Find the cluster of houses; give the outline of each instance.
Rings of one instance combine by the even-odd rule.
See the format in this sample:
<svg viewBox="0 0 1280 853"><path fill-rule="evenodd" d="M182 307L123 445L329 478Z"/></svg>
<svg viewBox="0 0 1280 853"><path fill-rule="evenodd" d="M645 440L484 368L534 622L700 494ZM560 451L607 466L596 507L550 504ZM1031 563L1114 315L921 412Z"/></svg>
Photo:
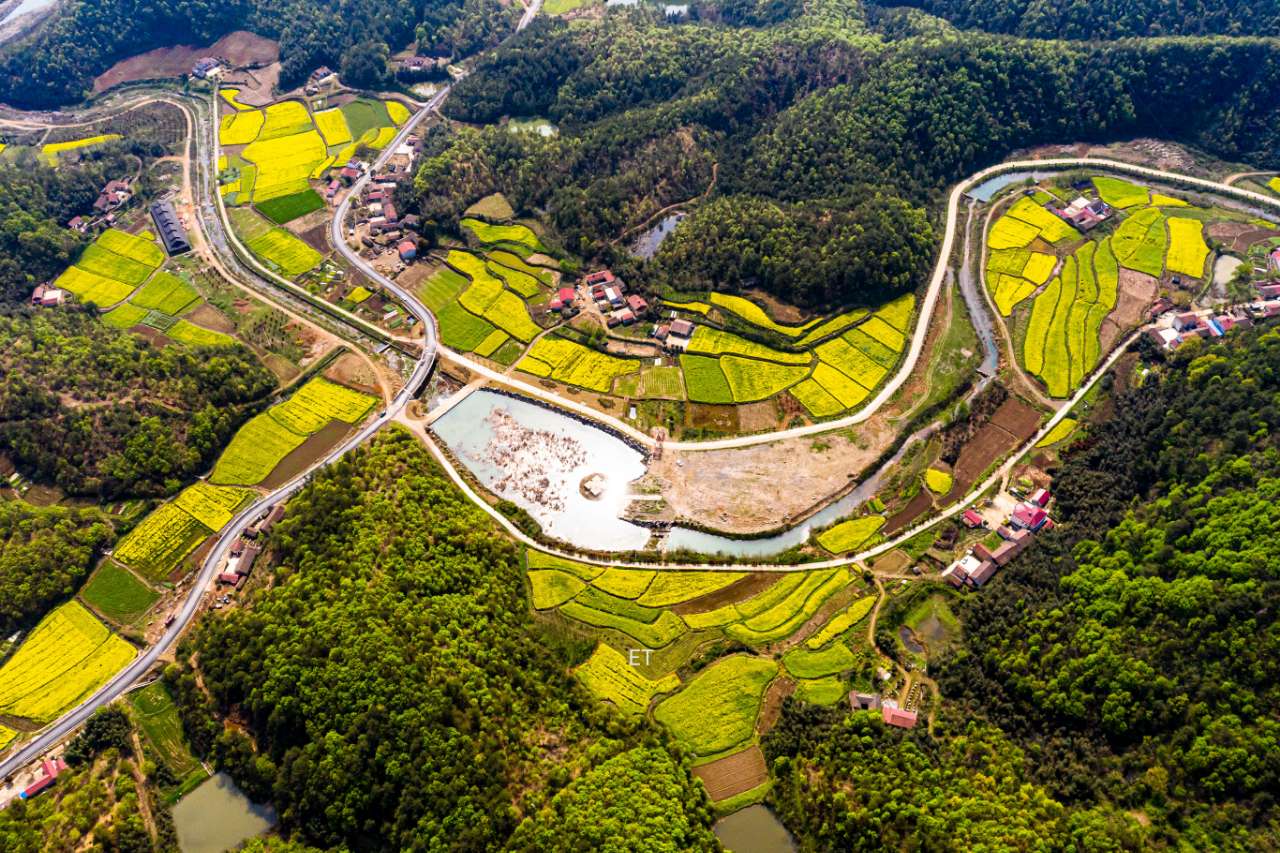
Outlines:
<svg viewBox="0 0 1280 853"><path fill-rule="evenodd" d="M114 225L116 220L115 213L129 204L135 194L130 179L112 179L104 185L93 205L94 214L87 218L78 214L67 222L67 228L80 233L87 233L100 224Z"/></svg>
<svg viewBox="0 0 1280 853"><path fill-rule="evenodd" d="M609 270L605 269L588 274L582 281L582 288L588 298L593 302L604 318L608 328L634 324L648 312L648 302L638 294L627 294L626 284ZM562 287L549 304L550 310L559 311L565 319L579 313L576 305L577 293L573 288Z"/></svg>
<svg viewBox="0 0 1280 853"><path fill-rule="evenodd" d="M445 73L450 62L450 57L446 56L438 57L416 55L397 61L394 66L395 73L400 79L411 82L426 79Z"/></svg>
<svg viewBox="0 0 1280 853"><path fill-rule="evenodd" d="M1264 319L1280 315L1280 301L1250 304L1244 313L1225 313L1218 315L1203 315L1192 312L1185 312L1174 317L1170 326L1149 329L1147 335L1159 348L1169 351L1176 349L1193 336L1207 339L1221 337L1235 328L1249 328L1253 326L1253 318ZM1151 308L1151 316L1157 316L1173 306L1168 300L1162 298Z"/></svg>
<svg viewBox="0 0 1280 853"><path fill-rule="evenodd" d="M1110 218L1114 212L1110 206L1100 199L1091 200L1083 196L1079 196L1065 207L1061 208L1055 208L1053 212L1082 232L1088 231Z"/></svg>
<svg viewBox="0 0 1280 853"><path fill-rule="evenodd" d="M981 541L941 573L941 578L955 588L979 588L989 581L999 568L1003 567L1024 551L1031 543L1035 533L1050 529L1055 525L1046 511L1052 497L1048 490L1041 488L1033 492L1029 498L1016 506L1005 524L998 527L996 531L1002 542L993 549ZM974 529L986 527L986 521L972 508L963 513L962 521L966 526Z"/></svg>
<svg viewBox="0 0 1280 853"><path fill-rule="evenodd" d="M233 543L227 564L217 578L218 583L240 590L247 580L261 551L261 546L257 543L258 537L267 535L273 527L285 514L284 504L277 504L256 522L245 530L241 538Z"/></svg>
<svg viewBox="0 0 1280 853"><path fill-rule="evenodd" d="M361 221L368 228L360 240L365 247L382 250L394 247L402 263L409 264L418 257L417 235L421 232L422 220L417 214L402 214L395 204L395 193L401 183L412 179L413 165L421 150L422 142L415 134L397 147L386 163L371 179L364 189L362 198L363 214ZM343 185L350 186L369 166L359 160L351 160L330 183L326 192L326 198L332 201Z"/></svg>

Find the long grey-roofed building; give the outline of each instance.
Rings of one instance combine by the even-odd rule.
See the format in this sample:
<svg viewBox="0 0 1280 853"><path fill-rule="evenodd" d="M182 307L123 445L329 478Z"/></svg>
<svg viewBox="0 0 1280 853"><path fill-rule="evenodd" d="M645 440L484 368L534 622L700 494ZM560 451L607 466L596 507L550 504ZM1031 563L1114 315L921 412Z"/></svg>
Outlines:
<svg viewBox="0 0 1280 853"><path fill-rule="evenodd" d="M150 212L169 255L176 255L185 253L191 250L191 246L173 205L169 200L154 202L150 207Z"/></svg>

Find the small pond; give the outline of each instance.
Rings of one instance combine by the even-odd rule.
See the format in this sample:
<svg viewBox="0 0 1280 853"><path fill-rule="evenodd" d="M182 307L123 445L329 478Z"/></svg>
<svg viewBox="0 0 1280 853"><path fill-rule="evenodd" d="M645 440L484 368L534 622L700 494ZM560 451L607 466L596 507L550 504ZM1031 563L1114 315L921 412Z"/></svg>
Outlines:
<svg viewBox="0 0 1280 853"><path fill-rule="evenodd" d="M998 192L1007 187L1024 181L1029 178L1038 181L1045 177L1045 173L1027 172L1012 172L994 176L973 188L965 194L970 198L985 203L990 201Z"/></svg>
<svg viewBox="0 0 1280 853"><path fill-rule="evenodd" d="M218 853L235 848L247 840L268 830L277 823L277 815L271 806L253 804L225 773L218 773L183 798L172 810L181 853Z"/></svg>
<svg viewBox="0 0 1280 853"><path fill-rule="evenodd" d="M653 257L665 238L670 235L685 217L686 213L673 213L663 218L655 225L640 236L633 244L630 251L635 256L647 260Z"/></svg>
<svg viewBox="0 0 1280 853"><path fill-rule="evenodd" d="M794 853L795 847L792 837L770 809L758 804L743 809L717 821L713 830L725 848L733 853Z"/></svg>
<svg viewBox="0 0 1280 853"><path fill-rule="evenodd" d="M914 654L922 654L926 652L925 646L920 642L915 633L909 626L903 625L898 628L898 635L904 646L908 651Z"/></svg>

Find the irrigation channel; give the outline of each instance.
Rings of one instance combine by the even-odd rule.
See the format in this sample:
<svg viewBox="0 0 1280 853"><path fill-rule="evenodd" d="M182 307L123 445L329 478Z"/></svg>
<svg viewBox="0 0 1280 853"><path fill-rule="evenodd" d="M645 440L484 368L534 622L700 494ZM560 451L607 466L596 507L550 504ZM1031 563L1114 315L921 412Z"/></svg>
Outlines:
<svg viewBox="0 0 1280 853"><path fill-rule="evenodd" d="M333 223L334 244L352 265L397 297L424 323L422 348L409 381L385 410L336 448L285 485L259 499L225 526L200 568L190 592L161 638L100 688L0 764L0 776L9 776L61 741L99 709L121 695L146 674L192 622L222 560L243 530L269 507L286 500L303 487L312 474L369 440L387 421L398 418L429 373L439 355L464 366L477 375L552 406L601 423L628 439L652 447L656 441L617 419L496 372L439 345L435 318L414 295L377 272L352 250L341 233L350 200L363 185L358 183L338 211ZM1272 210L1280 210L1280 200L1213 181L1110 160L1091 158L1063 158L998 164L978 172L956 185L949 196L943 241L906 357L898 370L875 397L857 413L841 419L770 433L704 442L667 442L665 447L683 450L704 450L751 446L787 438L815 435L864 422L899 390L917 365L942 287L948 280L962 200L970 190L994 178L1017 172L1087 168L1125 174L1189 189L1211 192ZM1120 342L1038 432L1010 454L1007 461L960 500L925 521L868 550L851 556L793 565L680 563L661 563L665 570L703 570L792 572L854 565L897 547L902 542L955 516L1008 475L1017 460L1059 423L1084 398L1138 336L1141 329ZM300 287L264 268L241 244L227 224L221 198L209 179L197 184L206 197L198 206L202 226L215 218L238 273L261 278L296 297L313 302ZM561 551L531 539L475 492L429 435L419 427L416 431L456 486L517 541L567 557L605 566L653 568L655 563L604 559ZM446 87L406 122L394 141L385 148L370 174L404 141L405 136L443 102L450 90ZM536 15L542 0L533 0L518 26L522 30ZM210 120L211 152L217 153L217 122ZM366 325L353 317L345 320L367 335Z"/></svg>

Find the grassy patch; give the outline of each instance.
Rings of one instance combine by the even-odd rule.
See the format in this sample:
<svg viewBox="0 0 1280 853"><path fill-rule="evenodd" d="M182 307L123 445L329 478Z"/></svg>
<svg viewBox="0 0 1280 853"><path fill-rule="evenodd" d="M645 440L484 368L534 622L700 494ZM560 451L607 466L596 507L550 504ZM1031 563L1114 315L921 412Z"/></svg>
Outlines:
<svg viewBox="0 0 1280 853"><path fill-rule="evenodd" d="M1102 200L1113 207L1123 209L1139 205L1146 205L1149 201L1149 192L1146 188L1118 178L1100 176L1093 178L1093 182Z"/></svg>
<svg viewBox="0 0 1280 853"><path fill-rule="evenodd" d="M314 211L324 208L325 202L313 189L309 187L303 191L258 202L255 207L270 220L278 224L284 224Z"/></svg>
<svg viewBox="0 0 1280 853"><path fill-rule="evenodd" d="M817 651L802 647L790 650L783 655L783 664L790 673L797 678L820 678L841 673L854 667L856 660L849 648L841 644L834 644L827 648Z"/></svg>
<svg viewBox="0 0 1280 853"><path fill-rule="evenodd" d="M514 211L506 197L501 193L494 193L479 200L466 209L465 214L469 217L482 217L486 219L500 221L509 219L514 215Z"/></svg>
<svg viewBox="0 0 1280 853"><path fill-rule="evenodd" d="M1111 241L1113 253L1121 266L1158 277L1163 271L1167 238L1163 216L1158 209L1148 208L1137 212L1125 219L1116 230Z"/></svg>
<svg viewBox="0 0 1280 853"><path fill-rule="evenodd" d="M130 300L131 304L140 308L154 310L173 316L178 316L195 304L200 298L195 289L185 281L177 276L167 272L162 271L155 274Z"/></svg>
<svg viewBox="0 0 1280 853"><path fill-rule="evenodd" d="M191 752L184 735L180 718L176 707L163 683L157 682L129 694L129 702L134 709L139 726L148 743L174 775L180 778L197 770L201 766Z"/></svg>
<svg viewBox="0 0 1280 853"><path fill-rule="evenodd" d="M684 376L684 383L689 399L695 402L724 404L733 403L733 394L728 382L719 364L719 359L702 356L683 354L680 357L680 366Z"/></svg>
<svg viewBox="0 0 1280 853"><path fill-rule="evenodd" d="M370 130L393 125L383 102L367 98L358 98L340 108L353 139L360 139Z"/></svg>
<svg viewBox="0 0 1280 853"><path fill-rule="evenodd" d="M159 598L160 595L126 569L109 560L104 562L80 591L80 596L84 601L109 619L121 625L131 624L141 618Z"/></svg>
<svg viewBox="0 0 1280 853"><path fill-rule="evenodd" d="M827 706L834 705L844 698L847 691L842 681L834 676L825 678L799 681L797 685L796 696L800 700L814 705Z"/></svg>
<svg viewBox="0 0 1280 853"><path fill-rule="evenodd" d="M812 650L818 649L845 633L850 628L858 623L868 615L874 606L877 596L869 595L855 601L835 616L817 632L806 641L806 647Z"/></svg>

